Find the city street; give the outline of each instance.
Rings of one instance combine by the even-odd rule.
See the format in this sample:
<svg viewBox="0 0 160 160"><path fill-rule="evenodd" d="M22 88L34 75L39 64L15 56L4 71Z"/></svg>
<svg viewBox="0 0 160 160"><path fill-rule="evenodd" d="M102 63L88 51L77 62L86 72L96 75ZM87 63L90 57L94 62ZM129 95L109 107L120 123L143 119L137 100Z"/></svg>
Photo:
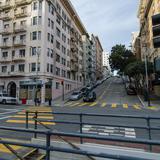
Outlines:
<svg viewBox="0 0 160 160"><path fill-rule="evenodd" d="M97 96L97 101L89 103L84 103L82 99L77 101L71 101L67 102L64 106L57 106L55 105L51 107L36 107L9 105L0 105L0 117L1 125L5 126L18 127L25 127L25 110L36 111L36 110L40 111L49 112L53 111L54 112L60 112L83 113L106 114L126 115L130 115L135 116L133 115L148 116L159 116L160 111L158 111L158 108L145 108L141 105L139 100L137 96L130 96L126 95L125 88L121 78L113 77L107 80L102 84L95 89ZM119 118L105 117L94 117L94 123L102 124L107 125L107 124L112 125L110 124L117 125L133 125L145 126L147 125L145 121L140 119ZM56 129L60 131L66 131L75 132L79 131L79 125L75 125L67 124L56 124L52 122L44 122L44 124L52 128ZM56 115L52 116L53 115L40 115L39 118L43 120L53 120L51 119L58 120L79 121L79 117L75 116L60 115ZM106 128L105 126L101 127L97 126L84 125L83 128L84 133L107 134L109 133L103 133ZM145 130L139 129L135 129L133 126L129 131L131 135L127 135L134 138L148 138L148 134ZM108 129L112 134L109 135L123 136L127 136L123 130L129 130L126 128L118 128L118 132L116 127L109 127ZM83 122L93 123L93 118L91 117L84 116ZM29 116L29 127L33 128L34 121L33 120L33 114ZM154 139L158 139L159 133L153 131ZM23 134L19 134L19 137L27 139L30 138ZM14 138L15 134L7 134L8 138ZM154 127L155 126L159 126L160 124L158 121L154 121ZM1 137L6 136L6 132L1 132ZM88 131L92 129L92 132ZM42 127L39 126L39 128L44 128Z"/></svg>

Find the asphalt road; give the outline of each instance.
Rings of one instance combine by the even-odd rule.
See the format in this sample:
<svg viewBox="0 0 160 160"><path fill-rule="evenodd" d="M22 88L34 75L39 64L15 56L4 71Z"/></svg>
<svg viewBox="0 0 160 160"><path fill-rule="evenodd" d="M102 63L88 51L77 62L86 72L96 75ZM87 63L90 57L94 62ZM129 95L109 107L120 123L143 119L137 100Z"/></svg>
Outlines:
<svg viewBox="0 0 160 160"><path fill-rule="evenodd" d="M128 115L153 116L159 116L160 111L156 108L152 109L142 107L139 100L136 96L127 96L124 85L122 82L121 78L115 78L115 77L107 80L102 84L95 89L96 95L97 93L97 98L96 102L88 103L84 103L82 99L77 101L68 102L63 106L56 104L50 108L48 107L45 109L42 108L41 110L45 111L62 112L85 113L105 114ZM141 129L137 129L133 126L139 125L137 126L147 126L147 122L144 120L136 118L136 119L123 118L103 117L95 117L83 116L83 122L88 123L95 123L105 125L101 127L99 125L95 126L91 125L84 125L83 128L84 133L87 133L103 135L110 135L130 137L137 138L144 138L148 139L148 134L147 130ZM0 108L0 122L1 126L21 127L24 128L25 126L25 116L22 111L29 109L29 106L2 105L1 103ZM46 125L57 130L67 132L76 132L80 130L80 125L64 124L60 124L56 123L56 124L50 123L52 124ZM18 134L15 132L10 133L6 131L0 131L0 137L10 138L29 139L32 134L24 134L20 133ZM47 115L40 116L45 120L48 119L52 120L52 116L55 120L80 121L78 116L51 115L49 116ZM159 139L160 132L155 131L151 131L152 139ZM151 126L160 126L159 120L151 121ZM32 116L30 116L29 119L30 120L29 127L34 129L33 121L32 121ZM112 125L128 125L132 128L122 127L112 127ZM41 129L44 127L37 126ZM105 126L110 124L110 127Z"/></svg>

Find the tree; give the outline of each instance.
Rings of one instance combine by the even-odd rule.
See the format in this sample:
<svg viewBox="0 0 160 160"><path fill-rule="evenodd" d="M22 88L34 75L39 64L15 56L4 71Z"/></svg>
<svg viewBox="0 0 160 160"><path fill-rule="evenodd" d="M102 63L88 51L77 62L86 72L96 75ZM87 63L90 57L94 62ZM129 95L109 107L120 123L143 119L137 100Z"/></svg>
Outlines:
<svg viewBox="0 0 160 160"><path fill-rule="evenodd" d="M125 45L123 45L119 44L121 45L116 45L112 47L111 54L109 59L110 63L112 69L117 70L121 71L119 72L124 72L125 67L130 63L136 60L135 59L135 58L133 54L130 50L126 49Z"/></svg>
<svg viewBox="0 0 160 160"><path fill-rule="evenodd" d="M145 66L145 62L139 61L135 61L133 62L128 64L125 68L125 74L129 76L130 81L132 84L132 80L130 79L133 79L133 81L138 92L139 91L143 88L142 87L140 81L142 79L144 83L145 79L145 75L146 73ZM150 76L153 72L153 64L151 62L147 62L148 75Z"/></svg>

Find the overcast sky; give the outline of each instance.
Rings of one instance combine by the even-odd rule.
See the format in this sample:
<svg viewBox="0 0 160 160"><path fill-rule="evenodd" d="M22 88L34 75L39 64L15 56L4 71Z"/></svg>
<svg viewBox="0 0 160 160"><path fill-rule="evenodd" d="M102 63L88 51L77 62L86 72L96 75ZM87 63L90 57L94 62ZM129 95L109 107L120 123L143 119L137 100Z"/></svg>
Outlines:
<svg viewBox="0 0 160 160"><path fill-rule="evenodd" d="M98 35L101 41L104 50L110 51L112 46L116 44L124 44L128 47L130 45L131 37L131 33L138 30L139 23L137 17L138 6L139 0L71 0L71 1L79 15L86 28L89 33L93 33L96 35Z"/></svg>

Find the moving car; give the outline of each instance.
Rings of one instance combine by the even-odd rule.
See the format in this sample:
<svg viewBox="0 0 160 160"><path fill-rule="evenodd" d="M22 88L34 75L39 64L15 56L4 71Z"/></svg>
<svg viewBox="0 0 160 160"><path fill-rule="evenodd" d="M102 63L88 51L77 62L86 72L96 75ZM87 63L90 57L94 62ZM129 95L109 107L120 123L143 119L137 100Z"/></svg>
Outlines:
<svg viewBox="0 0 160 160"><path fill-rule="evenodd" d="M15 97L11 97L6 93L0 93L0 103L7 104L17 104L17 99Z"/></svg>
<svg viewBox="0 0 160 160"><path fill-rule="evenodd" d="M78 91L74 91L71 95L69 99L73 101L76 100L80 99L81 97L82 99L82 92Z"/></svg>
<svg viewBox="0 0 160 160"><path fill-rule="evenodd" d="M96 99L96 94L93 90L92 92L90 92L83 97L83 101L86 102L94 102Z"/></svg>

